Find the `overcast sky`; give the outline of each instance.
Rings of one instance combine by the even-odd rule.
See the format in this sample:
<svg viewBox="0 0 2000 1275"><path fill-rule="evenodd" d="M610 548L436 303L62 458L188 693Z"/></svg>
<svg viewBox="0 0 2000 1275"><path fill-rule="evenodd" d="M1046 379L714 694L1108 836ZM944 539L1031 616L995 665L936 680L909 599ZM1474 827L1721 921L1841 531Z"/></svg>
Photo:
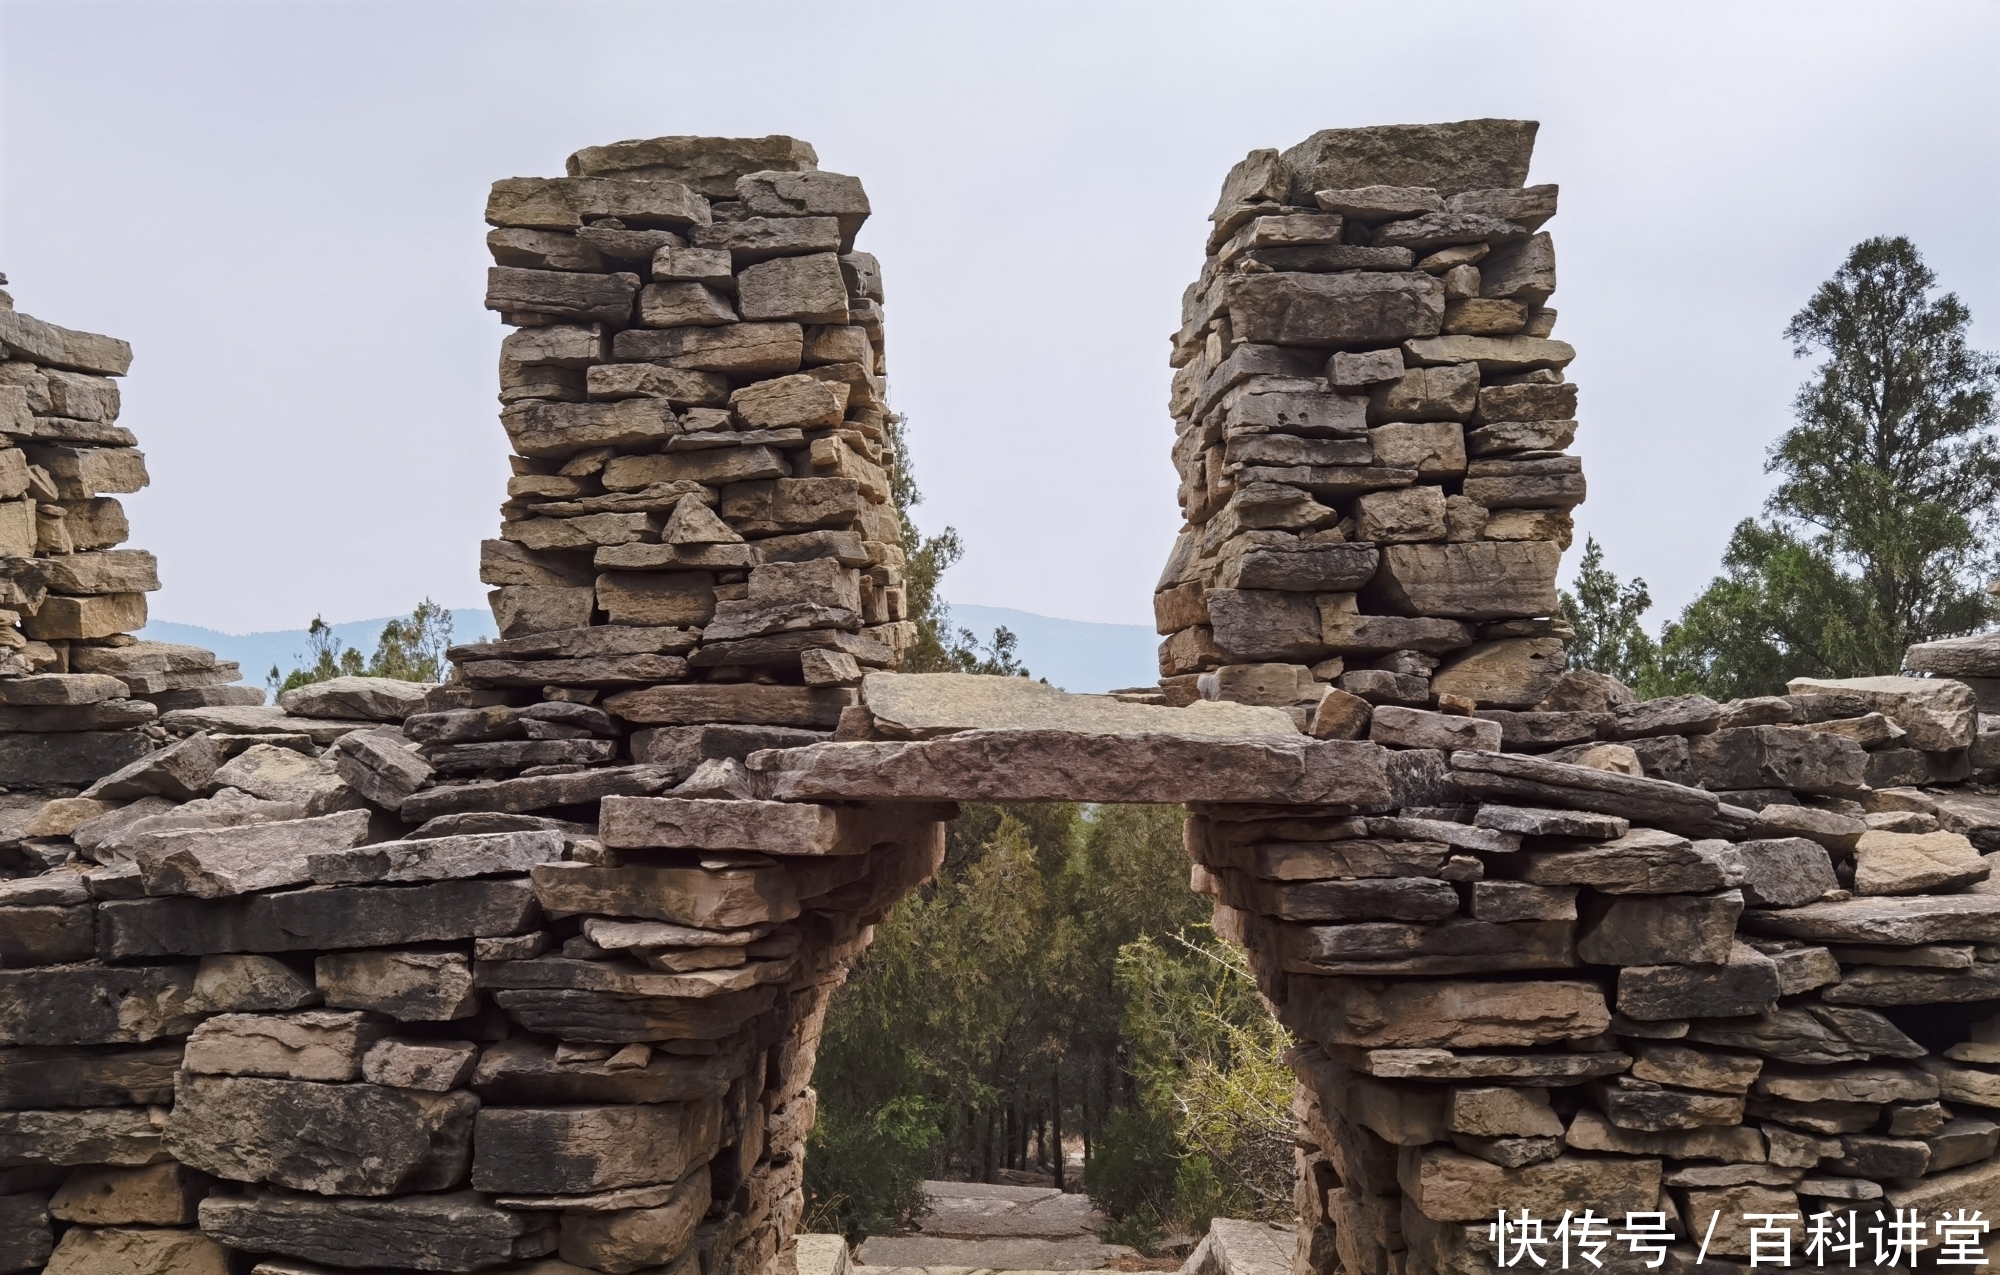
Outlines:
<svg viewBox="0 0 2000 1275"><path fill-rule="evenodd" d="M154 487L130 500L136 543L161 555L156 617L238 631L403 612L421 597L477 605L476 541L494 534L507 463L494 397L499 321L483 309L483 195L496 177L561 174L565 155L584 145L662 134L797 135L815 144L823 168L862 176L876 210L859 243L884 262L892 401L912 421L923 527L957 526L969 550L945 584L950 598L1085 620L1150 623L1149 593L1178 524L1169 454L1167 345L1223 173L1252 147L1288 146L1319 128L1508 115L1543 122L1531 181L1560 182L1558 336L1574 342L1590 500L1578 514L1620 573L1646 577L1665 619L1706 583L1734 521L1757 510L1769 485L1761 461L1810 365L1793 359L1780 330L1856 240L1905 233L1978 316L1981 345L2000 346L2000 6L1989 2L1626 4L1161 3L520 3L26 3L0 3L0 264L23 311L135 343L125 418L147 451Z"/></svg>

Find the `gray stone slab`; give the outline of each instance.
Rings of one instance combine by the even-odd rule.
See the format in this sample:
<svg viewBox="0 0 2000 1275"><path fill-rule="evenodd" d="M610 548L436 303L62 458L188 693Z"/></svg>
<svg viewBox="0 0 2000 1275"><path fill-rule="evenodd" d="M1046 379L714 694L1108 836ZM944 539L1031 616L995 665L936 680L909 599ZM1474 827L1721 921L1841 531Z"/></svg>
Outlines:
<svg viewBox="0 0 2000 1275"><path fill-rule="evenodd" d="M1383 750L1368 742L1312 740L1299 735L1220 739L1164 734L1093 734L1048 730L971 731L930 741L835 743L752 754L747 763L763 796L779 800L916 800L1162 802L1334 804L1381 809L1391 804Z"/></svg>

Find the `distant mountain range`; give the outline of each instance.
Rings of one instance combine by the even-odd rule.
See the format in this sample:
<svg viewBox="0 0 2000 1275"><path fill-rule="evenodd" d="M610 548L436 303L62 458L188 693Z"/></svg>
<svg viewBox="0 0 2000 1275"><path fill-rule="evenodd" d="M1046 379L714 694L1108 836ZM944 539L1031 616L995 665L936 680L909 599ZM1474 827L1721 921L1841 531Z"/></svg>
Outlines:
<svg viewBox="0 0 2000 1275"><path fill-rule="evenodd" d="M1099 692L1156 682L1158 637L1146 626L1096 623L1048 617L1009 608L957 604L952 607L953 626L972 629L982 642L990 641L994 628L1004 626L1019 638L1016 655L1034 676L1071 692ZM241 664L244 682L261 685L274 664L283 673L306 662L307 629L232 634L194 625L155 620L138 635L146 639L200 646ZM333 635L344 645L371 657L387 617L333 624ZM482 607L452 610L454 640L460 643L492 639L497 634L490 613Z"/></svg>
<svg viewBox="0 0 2000 1275"><path fill-rule="evenodd" d="M1009 608L953 603L951 613L953 627L973 629L982 643L990 641L994 628L1004 626L1019 638L1016 655L1034 677L1071 692L1091 693L1156 684L1159 675L1157 649L1160 639L1149 626L1087 622L1049 617Z"/></svg>
<svg viewBox="0 0 2000 1275"><path fill-rule="evenodd" d="M154 620L137 635L144 639L203 647L242 666L242 681L254 685L263 684L274 664L282 675L307 663L308 629L232 634L199 626ZM393 616L332 624L333 635L343 646L359 650L365 660L373 655L383 627ZM459 643L488 640L498 635L490 612L484 607L452 610L453 641Z"/></svg>

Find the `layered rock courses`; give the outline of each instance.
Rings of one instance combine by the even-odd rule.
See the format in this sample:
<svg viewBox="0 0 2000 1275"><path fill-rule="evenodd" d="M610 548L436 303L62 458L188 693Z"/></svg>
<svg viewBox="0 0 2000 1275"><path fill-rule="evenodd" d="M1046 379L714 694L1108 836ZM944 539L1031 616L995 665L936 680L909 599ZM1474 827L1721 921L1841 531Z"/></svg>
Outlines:
<svg viewBox="0 0 2000 1275"><path fill-rule="evenodd" d="M1079 697L1023 680L894 671L910 640L890 463L880 270L856 245L868 199L795 139L660 138L578 151L566 175L494 185L488 305L503 317L500 420L515 455L499 535L481 547L500 638L455 649L442 687L349 678L289 693L279 707L233 701L216 663L125 639L152 575L79 530L129 475L131 438L112 422L122 346L0 312L0 394L33 538L10 541L0 743L9 814L0 856L0 1272L586 1271L758 1275L776 1268L800 1219L813 1060L826 1005L888 907L935 872L958 800L1181 801L1192 876L1297 1043L1298 1271L1393 1275L1495 1268L1497 1212L1644 1218L1673 1267L1747 1261L1749 1216L2000 1211L2000 896L1988 880L2000 837L1992 706L2000 646L1982 637L1912 649L1912 676L1793 684L1786 695L1719 704L1695 695L1642 702L1612 680L1567 668L1553 582L1584 478L1570 453L1578 406L1553 329L1555 187L1527 185L1533 124L1480 122L1327 132L1232 169L1173 345L1175 454L1186 521L1158 590L1159 687Z"/></svg>

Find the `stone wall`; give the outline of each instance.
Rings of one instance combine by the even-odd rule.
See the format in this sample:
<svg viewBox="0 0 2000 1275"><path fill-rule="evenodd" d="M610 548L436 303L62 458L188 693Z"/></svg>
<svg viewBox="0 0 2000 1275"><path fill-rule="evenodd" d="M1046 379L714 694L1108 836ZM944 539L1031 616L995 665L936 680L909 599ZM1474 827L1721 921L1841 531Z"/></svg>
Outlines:
<svg viewBox="0 0 2000 1275"><path fill-rule="evenodd" d="M1673 1268L1749 1257L1751 1214L1780 1214L1799 1264L1813 1214L1876 1256L1877 1209L1921 1219L1932 1252L1948 1209L1999 1217L2000 886L1987 883L2000 842L2000 797L1967 780L2000 780L2000 734L1982 734L1975 692L1990 697L2000 646L1992 637L1911 648L1908 666L1945 676L1792 682L1789 695L1718 704L1697 695L1642 702L1611 678L1564 670L1564 626L1553 617L1554 571L1581 496L1568 346L1551 339L1555 186L1525 186L1533 124L1476 120L1449 126L1323 132L1287 152L1255 151L1226 179L1202 279L1189 290L1175 349L1176 458L1188 521L1157 594L1165 700L1231 700L1284 708L1314 737L1374 741L1392 793L1388 806L1196 804L1186 829L1196 888L1215 896L1217 929L1249 948L1265 995L1298 1039L1300 1272L1475 1272L1529 1261L1493 1223L1526 1212L1549 1238L1566 1212L1595 1209L1613 1267L1654 1264L1629 1238L1628 1213L1651 1214Z"/></svg>
<svg viewBox="0 0 2000 1275"><path fill-rule="evenodd" d="M119 592L59 583L12 641L5 702L90 707L5 710L9 729L149 724L100 741L77 765L8 771L23 804L0 889L0 1271L215 1273L518 1268L719 1275L766 1270L802 1213L801 1160L816 1101L808 1082L827 1000L885 908L936 869L948 807L750 803L741 757L830 738L855 704L863 669L891 666L910 639L887 442L880 271L853 243L869 208L857 179L818 171L809 145L776 138L633 141L579 152L566 178L499 181L489 202L490 306L514 329L501 346L501 422L516 454L499 536L481 547L501 639L450 651L455 677L440 687L352 677L289 691L275 708L218 693L156 706L131 696L202 684L140 676L131 653L166 651L113 633L141 622L152 562L145 554L4 558L17 591L50 580L120 580ZM16 469L109 526L118 492L144 481L107 381L8 362L22 431L72 469ZM0 341L49 365L122 372L125 347L8 316ZM42 517L44 551L99 550L106 539L55 542L63 508Z"/></svg>
<svg viewBox="0 0 2000 1275"><path fill-rule="evenodd" d="M1987 852L2000 853L2000 747L1978 705L2000 682L2000 639L1913 648L1909 666L1940 675L1792 685L1789 695L1719 705L1696 696L1641 702L1611 679L1566 669L1552 581L1581 487L1565 346L1549 339L1554 187L1525 187L1532 124L1485 122L1327 133L1234 170L1175 352L1184 531L1160 592L1161 688L1081 697L1023 679L890 672L909 640L886 434L879 271L853 244L867 201L794 139L657 139L579 151L567 177L496 184L488 304L505 318L500 418L516 455L500 535L481 549L501 638L455 649L445 686L346 678L289 691L276 706L229 701L216 664L122 638L151 565L75 538L132 463L96 376L121 347L0 312L6 409L37 504L37 550L0 557L18 611L0 687L15 752L0 840L0 1275L300 1275L337 1270L765 1275L799 1222L813 1060L827 1003L888 907L935 872L957 800L1185 802L1192 875L1299 1045L1299 1273L1466 1275L1495 1266L1494 1214L1656 1213L1673 1268L1746 1256L1745 1213L1874 1210L2000 1209L2000 901ZM1620 1239L1607 1265L1644 1265Z"/></svg>
<svg viewBox="0 0 2000 1275"><path fill-rule="evenodd" d="M1200 278L1187 289L1173 351L1174 454L1185 521L1155 595L1163 687L1173 703L1204 696L1299 708L1300 725L1323 737L1355 737L1366 704L1531 707L1562 668L1562 628L1554 619L1556 569L1585 486L1578 458L1562 453L1575 434L1576 389L1562 375L1575 350L1553 339L1554 247L1541 226L1556 213L1556 186L1524 186L1536 125L1492 120L1445 126L1325 131L1286 151L1254 150L1224 181Z"/></svg>
<svg viewBox="0 0 2000 1275"><path fill-rule="evenodd" d="M262 704L262 691L232 685L240 670L200 648L138 641L130 635L147 621L146 593L160 588L154 555L122 547L131 531L118 495L139 491L149 483L145 461L132 431L120 424L119 379L129 370L132 352L124 341L60 327L16 311L11 296L0 289L0 788L0 823L16 841L48 790L85 785L150 751L162 737L155 724L163 711L219 704ZM0 933L0 962L9 941Z"/></svg>

